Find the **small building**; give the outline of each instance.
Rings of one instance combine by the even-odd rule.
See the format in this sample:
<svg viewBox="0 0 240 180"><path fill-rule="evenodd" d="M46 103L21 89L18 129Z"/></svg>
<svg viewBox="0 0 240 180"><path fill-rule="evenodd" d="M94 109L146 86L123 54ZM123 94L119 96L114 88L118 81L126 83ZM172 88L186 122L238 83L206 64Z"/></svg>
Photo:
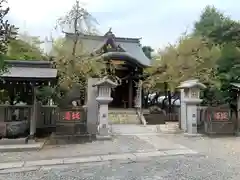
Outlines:
<svg viewBox="0 0 240 180"><path fill-rule="evenodd" d="M90 55L95 56L99 56L103 58L103 60L110 64L114 64L116 68L115 75L121 79L121 84L114 89L111 94L113 100L110 105L110 107L119 108L132 108L137 107L135 103L138 98L142 98L142 93L138 93L139 89L139 83L143 75L143 69L150 66L151 60L147 57L145 55L142 49L139 38L129 38L117 37L109 30L104 36L88 35L80 34L79 39L81 43L82 50ZM75 35L70 33L66 33L66 40L74 39Z"/></svg>
<svg viewBox="0 0 240 180"><path fill-rule="evenodd" d="M15 60L11 61L5 61L8 70L1 75L2 80L0 84L1 90L3 89L8 93L3 97L7 97L7 99L2 100L0 107L0 136L17 136L30 130L30 135L34 136L37 128L47 128L50 126L55 126L55 121L46 121L45 119L46 113L42 113L43 107L39 108L36 95L37 87L42 86L50 86L56 83L57 77L57 69L52 67L51 62L45 61L20 61ZM49 113L52 114L52 112Z"/></svg>

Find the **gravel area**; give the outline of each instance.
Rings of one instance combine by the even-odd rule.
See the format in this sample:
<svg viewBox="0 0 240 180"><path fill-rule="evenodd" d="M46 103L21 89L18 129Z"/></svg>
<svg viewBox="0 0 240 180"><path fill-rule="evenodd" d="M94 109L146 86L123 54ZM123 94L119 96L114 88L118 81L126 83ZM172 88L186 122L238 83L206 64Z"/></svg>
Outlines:
<svg viewBox="0 0 240 180"><path fill-rule="evenodd" d="M56 167L48 169L43 169L36 171L18 173L0 174L0 179L11 180L50 180L79 180L83 179L88 180L239 180L240 176L239 167L232 165L228 165L224 160L202 156L171 156L173 157L155 158L149 159L141 162L135 163L123 163L115 162L103 164L92 164L84 165L64 166Z"/></svg>

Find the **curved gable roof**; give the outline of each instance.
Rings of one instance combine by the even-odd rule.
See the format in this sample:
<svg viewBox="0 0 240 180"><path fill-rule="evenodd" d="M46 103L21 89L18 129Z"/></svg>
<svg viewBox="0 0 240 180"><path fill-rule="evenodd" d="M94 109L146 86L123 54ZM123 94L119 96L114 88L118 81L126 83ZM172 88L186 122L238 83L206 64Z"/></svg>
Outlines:
<svg viewBox="0 0 240 180"><path fill-rule="evenodd" d="M129 38L113 37L114 41L115 44L119 47L124 50L127 57L134 59L137 63L143 66L150 66L151 62L151 60L147 57L145 55L142 49L139 38ZM107 42L109 37L107 36L83 35L82 33L80 36L81 46L82 44L82 49L84 53L88 53L90 54L94 53L103 47ZM66 38L73 38L74 36L74 34L68 33L66 33ZM111 54L114 54L116 52L111 52ZM124 53L121 54L124 55Z"/></svg>

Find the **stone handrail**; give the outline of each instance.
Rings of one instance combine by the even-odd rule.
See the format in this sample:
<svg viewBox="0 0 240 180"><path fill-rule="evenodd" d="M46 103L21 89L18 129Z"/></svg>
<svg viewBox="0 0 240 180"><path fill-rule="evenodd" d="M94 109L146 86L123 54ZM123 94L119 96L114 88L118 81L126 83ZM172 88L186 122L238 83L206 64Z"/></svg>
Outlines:
<svg viewBox="0 0 240 180"><path fill-rule="evenodd" d="M146 126L147 124L147 123L144 116L143 115L140 109L137 109L136 112L138 117L143 125Z"/></svg>

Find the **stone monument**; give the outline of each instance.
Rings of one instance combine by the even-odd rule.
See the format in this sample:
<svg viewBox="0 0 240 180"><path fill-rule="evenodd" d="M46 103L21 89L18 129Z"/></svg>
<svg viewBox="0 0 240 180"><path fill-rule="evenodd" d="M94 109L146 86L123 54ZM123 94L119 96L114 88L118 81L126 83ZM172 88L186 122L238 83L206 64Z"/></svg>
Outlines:
<svg viewBox="0 0 240 180"><path fill-rule="evenodd" d="M190 80L182 82L178 88L181 89L181 112L180 125L182 130L184 130L184 132L190 135L196 135L197 133L197 105L201 103L202 99L200 99L200 89L203 89L207 87L203 84L199 82L200 81L196 79L194 80Z"/></svg>
<svg viewBox="0 0 240 180"><path fill-rule="evenodd" d="M113 99L111 96L111 89L116 87L118 84L114 82L107 78L104 78L95 84L94 83L93 87L97 87L98 91L98 96L97 94L96 101L97 101L99 105L98 112L98 132L97 137L100 138L110 138L110 130L108 120L108 105Z"/></svg>

